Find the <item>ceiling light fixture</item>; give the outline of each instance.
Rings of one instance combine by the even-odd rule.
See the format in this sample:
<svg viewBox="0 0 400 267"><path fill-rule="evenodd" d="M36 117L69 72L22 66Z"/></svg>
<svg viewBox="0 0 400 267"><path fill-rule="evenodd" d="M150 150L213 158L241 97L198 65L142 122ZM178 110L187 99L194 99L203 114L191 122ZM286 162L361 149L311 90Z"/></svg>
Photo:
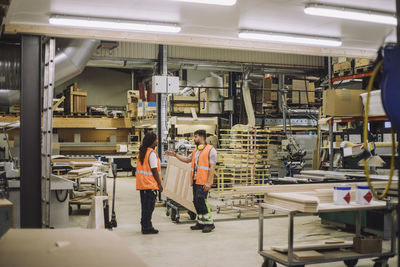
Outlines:
<svg viewBox="0 0 400 267"><path fill-rule="evenodd" d="M338 38L326 37L314 36L294 34L282 33L270 32L266 32L246 30L243 30L238 33L239 38L255 40L268 41L282 43L289 43L309 45L318 46L330 46L337 47L342 45L342 41Z"/></svg>
<svg viewBox="0 0 400 267"><path fill-rule="evenodd" d="M155 32L176 33L180 32L181 28L179 25L175 24L154 22L136 21L123 20L111 19L98 18L84 17L66 16L62 15L54 15L49 18L49 23L53 25L70 26L74 27L97 28L101 29L122 30L142 31L149 32Z"/></svg>
<svg viewBox="0 0 400 267"><path fill-rule="evenodd" d="M181 2L185 2L201 4L209 4L216 5L231 6L235 5L237 1L235 0L175 0Z"/></svg>
<svg viewBox="0 0 400 267"><path fill-rule="evenodd" d="M304 12L309 15L313 15L320 16L337 18L375 23L393 25L397 25L397 19L395 14L375 11L362 10L353 8L332 6L320 4L309 4L304 7Z"/></svg>

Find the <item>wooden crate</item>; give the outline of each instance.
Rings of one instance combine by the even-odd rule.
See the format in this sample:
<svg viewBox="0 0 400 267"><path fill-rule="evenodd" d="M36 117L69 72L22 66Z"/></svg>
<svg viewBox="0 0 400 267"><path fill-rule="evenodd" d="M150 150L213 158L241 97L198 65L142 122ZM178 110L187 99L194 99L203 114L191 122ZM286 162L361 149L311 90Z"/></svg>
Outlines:
<svg viewBox="0 0 400 267"><path fill-rule="evenodd" d="M77 83L75 83L71 85L64 91L65 100L64 101L64 110L66 114L73 114L71 115L80 114L87 114L87 91L82 90L77 87Z"/></svg>

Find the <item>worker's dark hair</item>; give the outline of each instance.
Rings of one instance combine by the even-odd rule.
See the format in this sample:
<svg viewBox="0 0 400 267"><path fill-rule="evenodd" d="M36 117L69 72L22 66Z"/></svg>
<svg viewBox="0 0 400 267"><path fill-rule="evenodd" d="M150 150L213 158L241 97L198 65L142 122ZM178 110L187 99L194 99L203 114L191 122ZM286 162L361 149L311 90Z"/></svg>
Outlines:
<svg viewBox="0 0 400 267"><path fill-rule="evenodd" d="M194 135L196 135L204 137L205 140L207 137L206 131L201 129L200 130L196 130L194 133Z"/></svg>
<svg viewBox="0 0 400 267"><path fill-rule="evenodd" d="M139 159L141 163L142 165L143 163L146 155L147 149L147 148L151 147L156 139L157 139L157 135L156 134L152 132L148 132L144 137L141 144L139 148Z"/></svg>

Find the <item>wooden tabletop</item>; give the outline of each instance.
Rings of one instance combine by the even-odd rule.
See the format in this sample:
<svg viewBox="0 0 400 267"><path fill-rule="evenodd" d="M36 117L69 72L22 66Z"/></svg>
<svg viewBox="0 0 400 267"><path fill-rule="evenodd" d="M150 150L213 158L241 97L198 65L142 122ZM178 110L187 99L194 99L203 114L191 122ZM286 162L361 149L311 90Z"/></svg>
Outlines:
<svg viewBox="0 0 400 267"><path fill-rule="evenodd" d="M0 240L0 266L6 266L21 267L25 266L38 267L51 267L55 266L60 267L83 266L110 267L142 267L147 266L141 259L130 250L116 234L107 230L73 229L10 229Z"/></svg>

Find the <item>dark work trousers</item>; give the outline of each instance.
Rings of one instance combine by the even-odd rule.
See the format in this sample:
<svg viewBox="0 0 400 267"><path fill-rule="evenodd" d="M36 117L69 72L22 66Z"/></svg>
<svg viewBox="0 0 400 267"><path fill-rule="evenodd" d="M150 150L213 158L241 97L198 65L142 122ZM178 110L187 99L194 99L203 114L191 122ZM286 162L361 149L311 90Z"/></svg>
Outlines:
<svg viewBox="0 0 400 267"><path fill-rule="evenodd" d="M203 215L208 213L209 212L206 204L206 200L208 195L208 191L204 191L203 186L204 185L201 185L193 184L193 201L197 214L199 214Z"/></svg>
<svg viewBox="0 0 400 267"><path fill-rule="evenodd" d="M142 230L146 230L154 228L153 227L151 220L152 218L152 214L154 210L155 206L155 202L157 194L157 190L140 190L141 208L141 224Z"/></svg>

